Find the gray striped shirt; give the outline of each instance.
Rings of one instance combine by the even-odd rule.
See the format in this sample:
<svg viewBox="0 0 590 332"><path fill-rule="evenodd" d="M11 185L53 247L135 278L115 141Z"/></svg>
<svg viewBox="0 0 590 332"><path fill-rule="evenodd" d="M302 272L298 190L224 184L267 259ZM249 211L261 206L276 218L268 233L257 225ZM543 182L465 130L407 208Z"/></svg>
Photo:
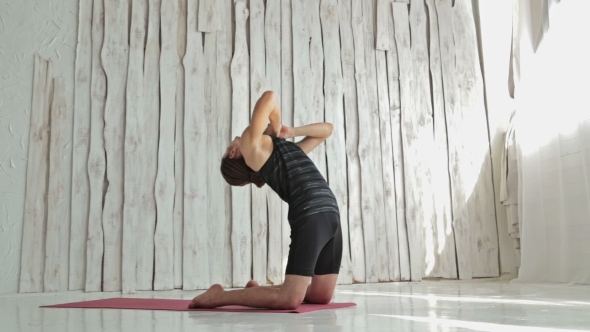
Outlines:
<svg viewBox="0 0 590 332"><path fill-rule="evenodd" d="M339 214L337 201L326 181L311 160L297 144L280 138L272 137L274 149L270 157L258 173L261 177L283 200L289 204L289 210L288 219L291 224L302 218L316 213L331 212Z"/></svg>

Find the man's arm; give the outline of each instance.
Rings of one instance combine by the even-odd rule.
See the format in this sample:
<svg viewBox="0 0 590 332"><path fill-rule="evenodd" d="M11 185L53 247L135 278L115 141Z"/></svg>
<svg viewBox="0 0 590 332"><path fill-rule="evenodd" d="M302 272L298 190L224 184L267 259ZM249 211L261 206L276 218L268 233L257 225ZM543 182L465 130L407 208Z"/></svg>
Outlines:
<svg viewBox="0 0 590 332"><path fill-rule="evenodd" d="M247 127L242 136L242 143L252 148L258 146L263 134L269 126L269 119L270 121L270 126L276 133L280 132L281 126L281 115L275 95L272 91L266 91L259 99L256 104L249 127Z"/></svg>
<svg viewBox="0 0 590 332"><path fill-rule="evenodd" d="M297 143L303 151L307 154L312 151L329 137L331 136L333 129L333 125L330 123L317 123L299 127L290 128L288 127L283 127L279 136L283 138L292 138L296 137L305 136L303 140Z"/></svg>

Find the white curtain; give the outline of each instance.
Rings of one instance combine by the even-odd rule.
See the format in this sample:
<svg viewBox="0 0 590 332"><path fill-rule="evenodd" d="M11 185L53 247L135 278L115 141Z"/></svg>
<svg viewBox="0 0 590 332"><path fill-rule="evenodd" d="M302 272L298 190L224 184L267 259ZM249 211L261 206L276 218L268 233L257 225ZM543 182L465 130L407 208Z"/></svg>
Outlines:
<svg viewBox="0 0 590 332"><path fill-rule="evenodd" d="M521 243L521 266L517 282L545 282L590 284L590 19L590 0L515 0L515 19L513 48L514 94L517 119L515 124L518 161L518 212Z"/></svg>

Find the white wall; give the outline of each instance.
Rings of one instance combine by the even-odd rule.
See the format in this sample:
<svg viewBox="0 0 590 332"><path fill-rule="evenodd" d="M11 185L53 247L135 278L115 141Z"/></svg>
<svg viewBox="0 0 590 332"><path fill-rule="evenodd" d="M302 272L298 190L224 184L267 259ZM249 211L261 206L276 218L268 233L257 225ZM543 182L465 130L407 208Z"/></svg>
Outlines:
<svg viewBox="0 0 590 332"><path fill-rule="evenodd" d="M58 0L54 1L40 0L0 0L0 293L13 293L18 291L22 229L29 134L29 127L33 73L34 54L39 53L43 58L53 60L55 77L64 76L67 83L67 98L68 108L73 106L74 63L77 31L78 0Z"/></svg>
<svg viewBox="0 0 590 332"><path fill-rule="evenodd" d="M491 186L491 163L489 163L487 135L463 136L464 127L485 127L481 75L477 59L475 32L473 29L470 0L459 1L454 12L466 26L453 32L451 1L441 1L445 15L442 15L437 26L441 26L440 37L446 40L457 40L455 47L466 52L457 52L457 57L462 56L468 59L452 61L455 53L450 53L450 48L441 48L444 72L441 78L438 42L434 42L432 64L423 61L415 65L417 59L428 59L427 28L423 15L437 15L432 0L421 4L430 6L428 14L419 7L420 1L415 2L410 13L405 4L394 6L394 12L399 14L395 25L399 28L389 40L398 45L387 50L375 50L374 38L379 34L383 34L394 24L388 20L388 15L378 17L363 14L364 23L351 25L351 8L338 8L349 13L340 22L329 21L335 17L329 15L321 16L336 29L338 23L343 24L349 36L347 41L351 44L354 37L354 54L343 54L343 66L349 70L349 75L340 82L351 85L345 93L347 97L355 96L358 88L364 95L359 95L358 105L353 102L344 105L344 111L335 112L329 98L342 99L342 91L324 95L322 82L326 84L325 89L338 85L330 80L323 81L323 61L307 61L322 57L333 65L333 61L340 61L334 52L339 49L328 42L335 42L329 30L320 30L327 25L320 24L319 7L309 6L303 2L315 3L316 0L293 1L293 7L300 9L292 20L290 13L283 12L282 20L293 29L293 43L307 44L310 32L313 41L305 51L302 45L293 50L283 50L282 55L293 56L293 71L289 68L291 63L283 68L285 71L283 79L290 81L301 65L312 75L305 75L312 82L294 79L295 91L307 90L313 98L295 97L295 105L282 107L292 120L318 121L324 118L324 110L327 119L329 113L336 113L340 127L334 131L340 134L342 140L344 130L357 131L359 126L371 135L361 135L359 144L350 138L353 155L360 154L361 177L347 183L358 194L352 203L349 201L350 209L354 206L361 208L361 199L372 204L364 204L356 216L343 217L344 223L357 226L355 230L350 226L356 240L350 247L364 250L350 261L357 265L360 277L354 279L361 282L410 280L410 263L413 263L411 280L420 280L423 277L456 278L455 243L447 240L458 227L462 244L456 248L463 263L459 278L490 277L498 274L497 250L498 250L495 216L493 212L493 195ZM6 147L0 147L0 292L17 292L30 114L33 56L37 50L44 59L51 59L54 64L54 76L64 76L67 83L67 106L72 107L78 7L73 0L53 4L30 0L17 5L0 4L0 57L7 60L2 63L0 123L3 130L0 133L9 143ZM433 147L435 142L447 142L447 134L454 136L454 144L452 146L455 158L459 155L476 153L481 159L481 164L463 163L453 169L455 176L437 189L448 192L444 187L454 180L453 195L456 205L432 191L437 186L430 178L430 169L424 168L416 173L415 166L428 164L433 169L438 168L436 182L449 175L448 162L431 159L440 157L411 151L424 151L418 137L426 140L427 148ZM207 224L209 235L217 234L218 227L224 228L225 236L231 224L235 230L237 215L232 218L218 206L223 195L218 186L209 184L206 189L209 213L184 219L184 227ZM413 118L417 109L425 113L427 108L414 103L415 99L427 106L431 104L430 95L425 92L435 83L440 85L442 78L455 77L455 62L468 69L469 75L444 82L444 84L454 84L465 79L468 83L477 82L476 89L466 90L454 85L445 86L445 93L439 94L435 104L435 123L445 123L442 119L454 124L448 131L442 126L436 128L436 138L433 134L432 114L424 114L429 119L427 122ZM204 116L208 127L225 128L230 121L230 107L222 107L220 100L227 101L230 90L218 91L205 90L205 111L187 107L191 115ZM210 242L208 271L212 274L211 282L221 282L221 263L223 266L223 277L231 276L227 272L233 268L226 256L231 251L236 258L241 249L230 245L228 236L223 240L220 235ZM225 33L203 34L204 48L199 50L208 68L218 68L219 76L198 77L200 80L224 79L229 75L229 57L222 51L224 59L218 60L218 54L211 51L220 45L226 50ZM265 53L265 38L277 38L265 34L273 27L262 25L261 11L252 9L246 26L250 31L250 44L248 50L252 54ZM352 7L353 19L363 10L365 13L388 13L375 10L378 6L389 7L389 0L372 0L373 1L348 0L339 2ZM256 70L264 70L264 63L261 56L251 56L252 77L243 77L251 86L248 89L260 89L257 83ZM221 180L217 169L218 148L207 151L207 173L211 173L215 181ZM275 224L274 233L269 223L280 221L270 217L268 220L262 215L260 227L268 230L271 239L281 240L284 249L288 238L280 238ZM260 268L263 276L266 275L266 253L262 254L254 249L254 271ZM453 99L444 94L465 98L466 105L452 105L445 117L442 112L442 103ZM171 110L175 103L173 95L162 89L162 110ZM329 153L344 153L344 142L336 147L328 145L328 174L335 164ZM114 250L104 261L112 266L119 266L121 257ZM252 229L252 237L261 237L261 246L268 246L269 253L277 253L277 249L266 243L266 234L258 234ZM266 210L266 200L253 202L252 220L256 219L254 213ZM177 78L166 75L174 71L164 68L162 80L167 88ZM222 135L212 131L207 135L207 143L212 139L224 142ZM459 222L450 219L446 213L452 210L464 216ZM226 122L221 122L207 115L222 110ZM267 258L269 270L282 264L276 259ZM412 28L412 39L418 47L409 48L410 26L419 25L419 29ZM111 95L122 92L116 88L116 79L110 80ZM118 37L121 30L110 26L109 37ZM320 169L326 170L325 156L319 154L312 158L321 157ZM421 78L417 80L418 89L410 84L417 71ZM267 80L271 75L277 82L277 70L267 70ZM343 268L352 279L349 263L345 258ZM355 79L351 73L356 70L367 75ZM358 123L348 120L344 128L344 115L351 116L351 120L358 118ZM119 271L112 269L117 278L114 283L120 288ZM282 97L292 92L293 87L282 89ZM173 219L172 210L170 216L157 217L168 222ZM437 73L434 81L429 78L429 69ZM175 234L175 246L185 240ZM340 211L346 212L346 198L339 198L344 207ZM400 68L398 68L396 47L400 49ZM205 241L190 241L189 245L203 245ZM251 278L248 265L242 277ZM309 13L313 18L309 23L302 18ZM466 141L478 141L468 148L464 147ZM160 267L160 272L170 273L170 267ZM334 182L339 182L336 176L332 176L330 185L334 188ZM465 118L463 107L474 115ZM176 158L184 153L182 149L173 152ZM282 1L282 5L290 9L291 1ZM196 10L189 10L189 18L195 18ZM65 155L65 163L71 163L71 155ZM300 103L313 99L313 106ZM262 0L247 3L262 6ZM426 203L433 208L423 213ZM412 254L409 258L407 244L409 241ZM231 278L223 280L224 284L231 285ZM411 197L405 194L406 189L415 195ZM466 171L474 176L464 179ZM179 26L182 38L186 32ZM382 165L373 171L371 165ZM174 22L174 17L161 14ZM412 147L412 150L401 148L402 145ZM223 3L233 4L232 0L224 0ZM334 8L326 11L327 14L335 12ZM335 0L322 2L325 4L337 2ZM382 210L389 209L389 217ZM393 259L399 255L401 263ZM400 97L399 86L404 94ZM236 90L231 96L237 98ZM369 110L357 113L357 110ZM371 131L366 128L378 128ZM337 138L331 138L330 144Z"/></svg>

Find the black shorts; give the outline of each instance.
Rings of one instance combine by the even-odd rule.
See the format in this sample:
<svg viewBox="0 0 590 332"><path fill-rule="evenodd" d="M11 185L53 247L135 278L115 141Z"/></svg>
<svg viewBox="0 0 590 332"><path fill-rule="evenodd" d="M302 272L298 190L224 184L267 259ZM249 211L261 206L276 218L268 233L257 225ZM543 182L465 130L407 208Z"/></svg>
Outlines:
<svg viewBox="0 0 590 332"><path fill-rule="evenodd" d="M286 274L294 275L307 276L334 274L338 274L340 268L342 256L342 235L339 216L336 212L314 214L303 218L291 224L291 241L286 270Z"/></svg>

